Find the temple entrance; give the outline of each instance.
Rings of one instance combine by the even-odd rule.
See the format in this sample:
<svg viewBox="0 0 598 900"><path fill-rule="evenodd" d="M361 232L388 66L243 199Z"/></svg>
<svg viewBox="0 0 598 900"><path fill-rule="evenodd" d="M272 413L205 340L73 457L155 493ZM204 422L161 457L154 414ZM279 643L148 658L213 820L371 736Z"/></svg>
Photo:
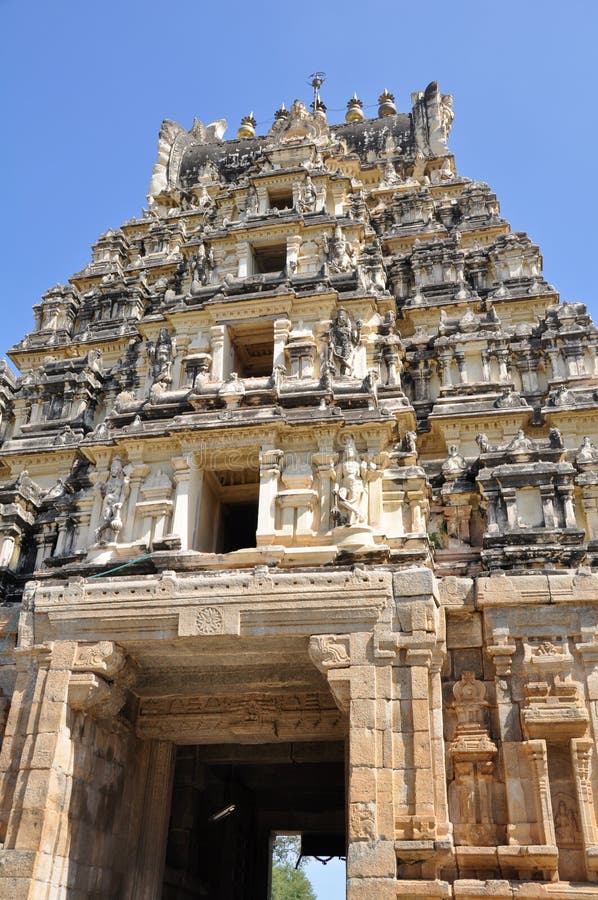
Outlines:
<svg viewBox="0 0 598 900"><path fill-rule="evenodd" d="M249 745L220 744L178 747L176 759L162 898L166 900L268 900L270 893L270 877L272 842L276 833L300 833L311 855L327 855L331 847L345 847L345 747L342 741Z"/></svg>

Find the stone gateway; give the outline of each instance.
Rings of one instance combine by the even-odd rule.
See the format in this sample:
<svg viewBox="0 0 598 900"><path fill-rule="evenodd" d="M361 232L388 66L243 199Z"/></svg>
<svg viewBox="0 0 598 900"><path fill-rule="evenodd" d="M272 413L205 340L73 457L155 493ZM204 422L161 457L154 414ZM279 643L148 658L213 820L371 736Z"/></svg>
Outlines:
<svg viewBox="0 0 598 900"><path fill-rule="evenodd" d="M380 95L378 117L366 120L358 97L349 100L345 123L330 126L318 90L310 110L299 100L276 111L269 133L258 137L253 114L244 117L235 140L224 140L225 121L185 129L168 120L161 127L147 211L99 237L88 265L34 306L35 329L9 352L21 375L0 366L0 843L0 896L14 900L268 900L272 835L299 832L307 855L347 855L347 900L413 900L417 898L567 900L598 897L598 332L581 302L563 302L543 277L541 252L525 233L511 231L489 186L459 175L446 141L454 118L452 99L432 83L400 114L389 91Z"/></svg>

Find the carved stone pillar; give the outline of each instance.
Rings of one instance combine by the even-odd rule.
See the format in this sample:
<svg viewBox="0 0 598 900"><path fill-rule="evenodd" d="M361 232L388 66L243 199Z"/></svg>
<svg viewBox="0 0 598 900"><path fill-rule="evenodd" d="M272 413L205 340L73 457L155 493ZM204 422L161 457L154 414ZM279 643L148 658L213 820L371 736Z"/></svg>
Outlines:
<svg viewBox="0 0 598 900"><path fill-rule="evenodd" d="M410 576L396 574L394 592L398 621L388 609L374 628L373 643L367 634L339 635L318 635L311 638L309 651L311 659L325 675L339 707L349 715L347 900L390 899L419 895L434 898L447 895L447 884L438 878L441 866L449 859L450 844L442 732L439 635L441 631L433 593L433 577L423 570L414 570Z"/></svg>
<svg viewBox="0 0 598 900"><path fill-rule="evenodd" d="M192 549L194 545L195 531L203 487L204 472L198 466L194 454L187 454L182 457L177 457L172 459L174 480L176 485L172 526L172 533L180 537L182 551Z"/></svg>
<svg viewBox="0 0 598 900"><path fill-rule="evenodd" d="M496 357L498 362L499 374L499 382L503 383L510 381L509 364L509 351L506 349L499 349L496 350Z"/></svg>
<svg viewBox="0 0 598 900"><path fill-rule="evenodd" d="M164 868L169 822L176 751L175 744L164 741L143 741L138 777L140 782L139 788L142 800L140 815L140 838L136 847L135 860L128 873L128 884L125 894L126 900L158 900L162 897Z"/></svg>
<svg viewBox="0 0 598 900"><path fill-rule="evenodd" d="M329 183L333 200L334 209L332 213L335 216L343 216L344 214L345 184L341 181L331 181Z"/></svg>
<svg viewBox="0 0 598 900"><path fill-rule="evenodd" d="M319 496L319 525L318 530L320 534L329 532L331 527L332 490L336 477L336 465L338 461L338 455L333 449L333 439L331 435L319 435L318 444L319 448L318 452L312 455L312 463L315 467L318 476Z"/></svg>
<svg viewBox="0 0 598 900"><path fill-rule="evenodd" d="M585 352L585 345L580 341L564 344L563 348L567 369L567 373L569 377L583 376L587 374L584 360Z"/></svg>
<svg viewBox="0 0 598 900"><path fill-rule="evenodd" d="M530 350L522 353L518 361L518 367L522 383L522 390L525 392L534 392L538 390L538 381L537 377L538 361L537 355Z"/></svg>
<svg viewBox="0 0 598 900"><path fill-rule="evenodd" d="M81 498L78 502L79 509L78 514L78 524L74 548L74 552L79 553L85 552L91 542L90 531L90 523L94 502L94 498L88 495Z"/></svg>
<svg viewBox="0 0 598 900"><path fill-rule="evenodd" d="M596 809L592 781L592 769L595 764L595 739L582 738L572 739L571 744L572 759L581 824L582 838L584 846L587 877L592 881L598 881L598 825L596 819ZM581 658L585 673L585 678L592 735L598 735L598 643L594 626L582 627L582 641L576 644L575 648Z"/></svg>
<svg viewBox="0 0 598 900"><path fill-rule="evenodd" d="M18 541L20 537L20 533L16 526L5 526L0 534L0 568L13 568L16 562L17 549Z"/></svg>
<svg viewBox="0 0 598 900"><path fill-rule="evenodd" d="M502 488L502 496L505 503L507 519L507 524L509 529L516 529L518 525L518 517L516 493L514 488Z"/></svg>
<svg viewBox="0 0 598 900"><path fill-rule="evenodd" d="M566 528L576 528L577 526L573 500L573 485L560 485L557 490L562 499Z"/></svg>
<svg viewBox="0 0 598 900"><path fill-rule="evenodd" d="M540 488L544 523L544 527L551 529L558 527L558 521L555 513L554 504L554 489L552 485L542 485Z"/></svg>
<svg viewBox="0 0 598 900"><path fill-rule="evenodd" d="M466 384L468 381L468 377L465 356L464 352L458 351L460 352L455 352L454 357L457 363L458 370L459 374L459 384Z"/></svg>
<svg viewBox="0 0 598 900"><path fill-rule="evenodd" d="M554 380L560 379L562 375L560 365L560 359L561 355L559 349L555 346L551 346L546 349L546 353L550 361L552 378Z"/></svg>
<svg viewBox="0 0 598 900"><path fill-rule="evenodd" d="M252 273L251 268L251 247L248 241L239 241L237 244L237 253L238 265L237 278L245 278Z"/></svg>
<svg viewBox="0 0 598 900"><path fill-rule="evenodd" d="M62 556L65 550L66 542L68 534L67 523L68 525L68 517L65 513L56 518L56 522L58 529L58 534L56 544L54 550L54 556L58 557Z"/></svg>
<svg viewBox="0 0 598 900"><path fill-rule="evenodd" d="M485 383L490 383L490 355L488 350L481 350L482 374L482 378Z"/></svg>
<svg viewBox="0 0 598 900"><path fill-rule="evenodd" d="M226 326L222 325L215 325L210 328L210 341L212 361L210 380L214 382L220 382L224 380L225 361L224 358L226 331Z"/></svg>
<svg viewBox="0 0 598 900"><path fill-rule="evenodd" d="M598 882L598 833L591 775L591 768L592 756L595 751L594 742L589 738L571 739L571 753L577 800L580 817L580 825L584 850L586 875L589 881Z"/></svg>
<svg viewBox="0 0 598 900"><path fill-rule="evenodd" d="M556 840L550 790L546 741L542 739L537 739L524 742L523 746L531 762L536 790L536 796L538 819L542 833L541 842L546 845L556 846Z"/></svg>
<svg viewBox="0 0 598 900"><path fill-rule="evenodd" d="M126 669L124 653L111 642L79 646L73 641L57 641L43 647L17 647L17 681L0 756L0 831L3 844L0 897L42 897L48 893L48 872L52 872L52 891L56 897L65 897L71 893L87 895L92 876L97 894L103 896L114 895L112 887L119 879L117 856L121 865L127 853L118 854L116 844L127 840L128 785L132 771L128 769L135 740L130 727L123 722L101 725L105 718L114 718L124 701L124 690L114 683ZM90 816L89 811L100 796L111 811L108 823ZM88 848L94 844L93 861Z"/></svg>
<svg viewBox="0 0 598 900"><path fill-rule="evenodd" d="M438 354L438 364L442 387L449 387L452 385L451 370L451 366L452 354L451 350L445 349Z"/></svg>
<svg viewBox="0 0 598 900"><path fill-rule="evenodd" d="M498 534L500 531L497 515L497 504L499 501L498 490L488 490L484 487L484 508L486 515L486 530L488 534Z"/></svg>
<svg viewBox="0 0 598 900"><path fill-rule="evenodd" d="M141 463L132 466L129 483L129 492L127 500L127 506L123 524L123 542L130 542L140 535L135 534L136 519L140 489L143 482L150 470L146 464Z"/></svg>
<svg viewBox="0 0 598 900"><path fill-rule="evenodd" d="M287 237L286 260L287 274L291 277L297 272L298 266L299 253L301 246L302 240L300 235L290 235Z"/></svg>
<svg viewBox="0 0 598 900"><path fill-rule="evenodd" d="M422 499L420 492L414 492L408 491L407 496L410 508L411 516L411 525L410 532L418 534L425 531L425 524L422 512L422 507L421 503Z"/></svg>
<svg viewBox="0 0 598 900"><path fill-rule="evenodd" d="M291 325L290 321L286 318L281 318L274 321L274 337L273 360L273 369L280 367L284 367L285 361L285 349Z"/></svg>
<svg viewBox="0 0 598 900"><path fill-rule="evenodd" d="M257 530L256 535L257 545L274 543L275 538L276 496L277 497L280 474L280 461L283 455L282 451L274 448L271 444L262 447L260 454L260 480Z"/></svg>

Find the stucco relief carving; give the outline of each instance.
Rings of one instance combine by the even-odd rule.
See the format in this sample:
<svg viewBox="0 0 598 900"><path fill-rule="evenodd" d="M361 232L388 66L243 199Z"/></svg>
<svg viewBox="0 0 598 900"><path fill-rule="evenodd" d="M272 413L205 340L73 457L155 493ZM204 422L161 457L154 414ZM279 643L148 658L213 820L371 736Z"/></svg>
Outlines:
<svg viewBox="0 0 598 900"><path fill-rule="evenodd" d="M126 654L119 645L111 641L104 640L93 644L79 644L73 667L74 670L84 670L105 676L107 678L112 678L126 665Z"/></svg>
<svg viewBox="0 0 598 900"><path fill-rule="evenodd" d="M216 607L207 606L200 609L196 614L196 624L198 633L204 635L212 635L222 633L223 627L223 618L221 610Z"/></svg>
<svg viewBox="0 0 598 900"><path fill-rule="evenodd" d="M309 653L310 657L314 663L321 671L325 671L331 668L344 668L350 665L350 658L348 644L348 638L337 635L329 635L316 635L311 637L309 645Z"/></svg>

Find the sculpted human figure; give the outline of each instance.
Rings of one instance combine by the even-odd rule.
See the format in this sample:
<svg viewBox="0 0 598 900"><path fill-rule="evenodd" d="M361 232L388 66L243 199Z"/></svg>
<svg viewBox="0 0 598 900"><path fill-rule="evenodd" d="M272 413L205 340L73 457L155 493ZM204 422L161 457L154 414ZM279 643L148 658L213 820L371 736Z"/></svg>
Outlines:
<svg viewBox="0 0 598 900"><path fill-rule="evenodd" d="M331 325L329 332L329 340L333 363L338 362L341 375L352 374L353 370L353 361L355 349L359 344L361 335L362 322L358 319L353 327L345 309L341 307Z"/></svg>
<svg viewBox="0 0 598 900"><path fill-rule="evenodd" d="M123 525L121 514L122 507L128 493L129 483L129 476L128 469L122 465L121 457L115 457L112 462L109 475L106 481L99 484L99 490L102 497L102 506L100 516L100 524L96 531L96 539L101 545L116 540Z"/></svg>
<svg viewBox="0 0 598 900"><path fill-rule="evenodd" d="M302 212L314 212L316 207L317 195L313 182L309 174L308 174L304 182L300 187L299 197L297 205L298 209Z"/></svg>
<svg viewBox="0 0 598 900"><path fill-rule="evenodd" d="M333 516L336 525L352 525L364 522L365 518L362 509L365 492L364 478L368 471L368 463L359 456L354 439L350 436L346 442L342 459L337 468L337 481L333 490L335 505Z"/></svg>
<svg viewBox="0 0 598 900"><path fill-rule="evenodd" d="M575 844L578 839L578 828L576 818L572 810L568 808L564 800L560 799L555 817L555 827L559 840L563 844Z"/></svg>
<svg viewBox="0 0 598 900"><path fill-rule="evenodd" d="M191 290L192 294L201 287L209 283L211 279L211 275L214 268L214 257L212 247L207 251L205 242L201 241L196 254L191 263L191 271L192 275Z"/></svg>
<svg viewBox="0 0 598 900"><path fill-rule="evenodd" d="M248 193L246 209L246 213L249 215L255 215L258 213L259 205L259 200L257 192L254 186L251 185Z"/></svg>
<svg viewBox="0 0 598 900"><path fill-rule="evenodd" d="M323 235L323 246L327 259L328 270L330 274L336 274L349 271L354 265L353 251L348 241L347 242L343 236L342 228L336 226L333 238L329 239L327 235Z"/></svg>
<svg viewBox="0 0 598 900"><path fill-rule="evenodd" d="M167 327L161 327L157 342L147 341L147 352L151 365L151 370L152 384L169 384L172 380L171 371L175 353L176 353L176 339L170 337Z"/></svg>

